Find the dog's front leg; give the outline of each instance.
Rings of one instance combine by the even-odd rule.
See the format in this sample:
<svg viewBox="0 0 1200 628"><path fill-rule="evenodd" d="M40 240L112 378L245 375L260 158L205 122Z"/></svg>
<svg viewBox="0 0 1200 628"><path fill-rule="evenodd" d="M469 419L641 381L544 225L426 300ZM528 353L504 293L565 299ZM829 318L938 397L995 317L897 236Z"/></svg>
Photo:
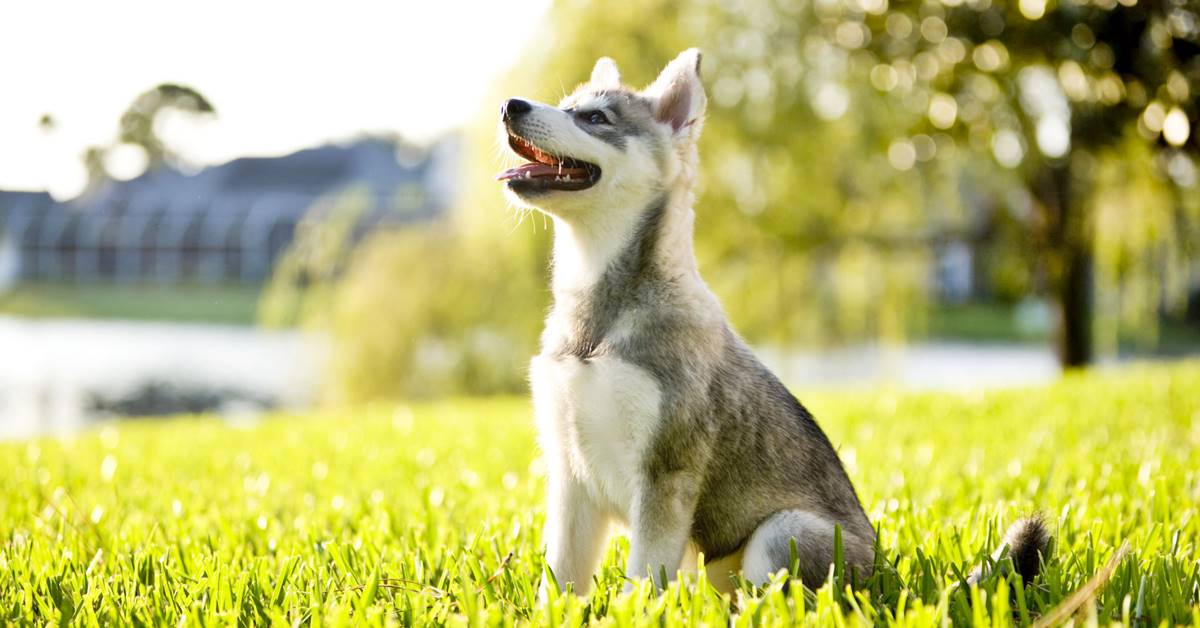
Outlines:
<svg viewBox="0 0 1200 628"><path fill-rule="evenodd" d="M700 487L699 476L693 473L676 471L644 479L637 496L631 523L631 536L629 560L626 576L632 578L651 577L660 588L666 585L660 576L665 570L667 581L674 580L681 564L689 537Z"/></svg>
<svg viewBox="0 0 1200 628"><path fill-rule="evenodd" d="M572 477L556 477L552 474L548 488L548 506L544 537L546 562L562 591L570 584L576 594L586 595L590 589L593 575L597 568L608 530L608 517L597 505L581 484ZM544 576L539 591L539 600L545 601L550 583Z"/></svg>

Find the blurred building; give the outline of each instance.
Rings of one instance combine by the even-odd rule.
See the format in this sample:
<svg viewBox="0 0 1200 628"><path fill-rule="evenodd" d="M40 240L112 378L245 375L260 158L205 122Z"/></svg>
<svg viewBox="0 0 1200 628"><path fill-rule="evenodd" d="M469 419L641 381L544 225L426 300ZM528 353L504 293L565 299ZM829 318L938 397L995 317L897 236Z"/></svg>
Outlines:
<svg viewBox="0 0 1200 628"><path fill-rule="evenodd" d="M137 282L262 282L270 273L277 259L293 240L301 219L321 220L319 201L352 189L366 191L367 205L357 217L356 238L374 229L428 219L444 210L451 200L447 173L456 160L455 141L447 140L427 151L415 152L388 138L369 138L342 145L327 145L273 158L242 158L190 174L167 168L154 170L128 181L110 181L84 197L60 203L45 193L0 192L0 288L18 281Z"/></svg>

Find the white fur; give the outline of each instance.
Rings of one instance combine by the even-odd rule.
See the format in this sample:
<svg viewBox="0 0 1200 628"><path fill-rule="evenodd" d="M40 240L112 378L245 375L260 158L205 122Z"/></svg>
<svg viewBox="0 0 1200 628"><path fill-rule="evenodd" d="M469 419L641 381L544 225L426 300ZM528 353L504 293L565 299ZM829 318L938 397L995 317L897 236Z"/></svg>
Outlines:
<svg viewBox="0 0 1200 628"><path fill-rule="evenodd" d="M600 59L593 71L591 84L564 100L562 109L536 103L523 119L522 136L543 150L600 165L602 178L589 190L542 193L531 202L508 190L514 203L542 210L554 219L553 285L556 307L547 320L543 343L550 346L569 330L568 321L558 319L602 277L606 268L628 245L643 211L657 198L668 195L655 262L674 273L681 294L699 315L708 314L717 323L724 318L716 299L699 278L692 247L694 213L692 187L697 166L696 147L706 100L697 74L699 51L691 50L682 53L644 93L653 100L660 121L658 143L671 148L667 162L661 164L643 138L631 138L623 151L579 129L566 108L586 109L598 106L599 92L620 86L620 75L611 59ZM681 504L673 522L646 522L639 519L638 507L644 486L643 457L658 429L662 394L657 380L642 368L607 354L583 361L571 356L541 355L533 359L530 372L540 444L546 458L549 476L545 559L561 585L572 581L577 594L588 590L612 521L627 523L632 533L628 576L636 577L663 567L672 577L682 564L691 524L690 505ZM619 337L629 326L620 318L609 333ZM687 120L677 128L669 120ZM679 478L680 482L694 482L696 478Z"/></svg>
<svg viewBox="0 0 1200 628"><path fill-rule="evenodd" d="M690 122L678 130L665 123L659 128L660 138L674 149L674 156L661 169L648 145L639 140L631 141L623 151L585 132L577 126L565 108L594 109L604 90L620 86L620 74L611 59L601 58L593 71L593 81L583 89L563 99L558 108L529 100L533 110L525 115L524 138L547 152L600 165L602 176L594 186L585 190L549 192L538 197L535 205L506 187L506 194L514 205L542 210L556 219L555 280L565 287L583 288L595 280L614 254L625 243L636 224L638 212L663 191L671 191L672 204L688 215L684 237L671 240L691 251L691 221L692 192L698 161L696 146L702 127L706 100L697 70L700 52L693 48L679 55L642 94L657 102L686 102L688 108L681 114ZM558 234L567 235L560 248ZM675 97L685 91L689 96L682 100Z"/></svg>
<svg viewBox="0 0 1200 628"><path fill-rule="evenodd" d="M531 374L539 439L550 474L546 540L547 562L561 583L574 582L576 591L583 594L588 589L610 518L628 523L633 515L642 452L646 450L657 426L661 393L656 380L642 369L612 356L597 357L585 363L574 357L536 356L531 364Z"/></svg>
<svg viewBox="0 0 1200 628"><path fill-rule="evenodd" d="M524 116L523 137L539 148L555 155L573 158L600 165L602 173L599 181L589 189L574 191L553 191L540 195L535 206L508 188L505 195L517 206L539 209L557 218L574 223L588 223L593 230L606 230L614 240L622 233L610 227L619 223L631 229L635 216L630 214L612 215L608 210L628 209L633 212L644 207L636 201L651 198L664 187L662 176L648 148L640 142L633 142L624 151L586 133L575 124L570 113L548 105L530 101L533 110ZM590 107L589 101L580 100L576 106Z"/></svg>
<svg viewBox="0 0 1200 628"><path fill-rule="evenodd" d="M659 381L644 369L603 350L585 360L557 351L568 342L574 315L616 257L627 250L645 211L666 196L652 263L670 278L673 306L686 309L699 328L723 329L724 315L717 300L699 277L693 251L693 188L698 167L697 144L707 103L699 76L700 53L693 48L675 58L642 94L652 111L649 133L628 134L623 150L588 134L576 122L572 112L604 108L606 91L620 86L620 74L610 58L597 61L590 84L581 87L557 108L535 102L521 118L520 135L542 150L599 165L602 175L593 187L572 191L544 191L525 198L508 187L509 196L517 204L541 210L554 219L553 286L555 308L547 319L542 345L552 350L533 359L530 371L539 439L549 471L545 560L561 586L572 582L576 593L588 592L612 523L626 523L631 533L627 576L635 578L665 570L670 578L684 565L695 568L695 546L689 537L705 471L689 468L656 475L653 483L644 476L645 458L659 432L663 394ZM762 522L738 551L707 564L711 582L724 592L733 588L729 575L741 569L750 581L765 583L778 563L779 542L791 538L814 545L830 538L834 524L818 515L786 509ZM617 344L633 330L635 315L619 313L603 341ZM697 359L704 359L703 351L719 351L720 334L707 347L697 347ZM541 582L543 600L547 581Z"/></svg>
<svg viewBox="0 0 1200 628"><path fill-rule="evenodd" d="M661 120L673 119L683 124L674 131L677 139L692 145L698 140L701 130L701 124L707 101L699 75L700 51L694 48L683 52L666 67L653 84L643 91L644 95L657 101L656 114Z"/></svg>
<svg viewBox="0 0 1200 628"><path fill-rule="evenodd" d="M641 368L611 356L597 357L584 362L574 357L537 356L532 362L531 373L534 388L535 410L541 443L548 457L560 458L549 465L552 471L568 473L586 489L592 500L606 510L627 521L631 512L640 460L657 425L661 393L655 379Z"/></svg>
<svg viewBox="0 0 1200 628"><path fill-rule="evenodd" d="M614 61L608 57L601 57L596 63L594 67L589 81L590 85L596 88L609 89L621 88L621 79L619 71Z"/></svg>

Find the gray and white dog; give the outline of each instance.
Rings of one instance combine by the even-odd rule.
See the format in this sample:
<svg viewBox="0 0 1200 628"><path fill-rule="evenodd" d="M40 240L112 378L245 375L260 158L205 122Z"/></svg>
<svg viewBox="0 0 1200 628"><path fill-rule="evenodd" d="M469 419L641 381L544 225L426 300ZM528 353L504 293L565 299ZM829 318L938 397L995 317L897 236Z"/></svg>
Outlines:
<svg viewBox="0 0 1200 628"><path fill-rule="evenodd" d="M545 558L559 585L586 594L613 522L624 523L630 531L628 577L676 573L703 551L712 583L727 591L731 572L761 584L790 563L792 543L796 545L802 582L814 588L826 579L834 554L835 527L840 528L846 564L862 579L873 569L875 532L832 445L812 417L731 328L718 301L699 276L693 252L693 194L706 98L699 74L701 54L695 48L681 53L646 90L624 88L614 61L603 57L595 64L590 80L556 106L510 98L501 109L508 145L528 163L499 174L511 202L542 211L554 220L553 307L546 321L540 354L532 360L531 377L539 439L549 471ZM1038 540L1020 531L1010 539L1014 555Z"/></svg>

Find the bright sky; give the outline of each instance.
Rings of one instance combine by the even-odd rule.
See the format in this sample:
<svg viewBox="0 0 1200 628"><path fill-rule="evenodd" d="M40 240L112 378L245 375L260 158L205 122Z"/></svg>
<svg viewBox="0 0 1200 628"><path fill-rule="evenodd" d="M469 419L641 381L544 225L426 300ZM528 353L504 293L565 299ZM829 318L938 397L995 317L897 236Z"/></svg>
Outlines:
<svg viewBox="0 0 1200 628"><path fill-rule="evenodd" d="M368 131L393 131L422 142L461 123L487 104L480 101L490 81L513 61L540 21L549 0L522 0L518 3L480 0L465 2L412 1L386 2L341 1L334 3L211 0L188 4L158 0L54 1L0 2L0 189L49 190L60 198L74 195L85 181L80 156L87 146L107 143L115 137L118 117L139 93L165 81L193 86L212 102L219 116L201 125L174 121L163 132L191 163L212 164L243 155L274 155ZM38 127L42 114L50 114L58 125L49 135Z"/></svg>

